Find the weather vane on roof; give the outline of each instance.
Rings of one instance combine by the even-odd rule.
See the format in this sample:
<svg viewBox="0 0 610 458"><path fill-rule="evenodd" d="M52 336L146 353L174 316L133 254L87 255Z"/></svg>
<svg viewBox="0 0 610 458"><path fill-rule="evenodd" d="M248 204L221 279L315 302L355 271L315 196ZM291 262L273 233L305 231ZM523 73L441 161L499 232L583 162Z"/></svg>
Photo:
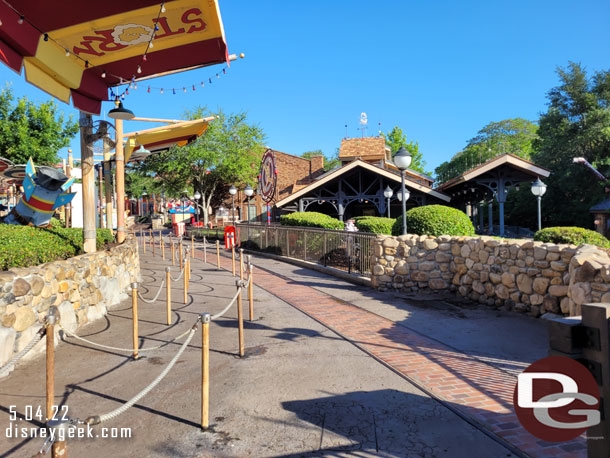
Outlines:
<svg viewBox="0 0 610 458"><path fill-rule="evenodd" d="M361 127L357 128L362 131L362 137L364 137L364 132L367 128L368 121L367 114L364 112L362 112L360 116L360 123Z"/></svg>

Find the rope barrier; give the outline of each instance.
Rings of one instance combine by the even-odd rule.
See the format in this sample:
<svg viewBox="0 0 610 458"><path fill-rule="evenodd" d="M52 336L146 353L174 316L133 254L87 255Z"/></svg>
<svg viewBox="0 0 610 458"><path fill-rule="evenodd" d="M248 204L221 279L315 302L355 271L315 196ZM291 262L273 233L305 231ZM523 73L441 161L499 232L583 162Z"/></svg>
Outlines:
<svg viewBox="0 0 610 458"><path fill-rule="evenodd" d="M223 316L231 307L234 304L238 297L240 293L240 288L245 288L249 283L249 279L248 281L236 280L236 284L237 290L230 303L220 312L216 314L211 316L211 320L215 320Z"/></svg>
<svg viewBox="0 0 610 458"><path fill-rule="evenodd" d="M147 394L169 373L177 361L186 349L193 337L201 320L200 316L190 330L187 338L180 348L177 353L162 372L147 386L132 398L120 407L112 411L102 415L88 417L85 421L86 424L97 425L117 417L126 411Z"/></svg>
<svg viewBox="0 0 610 458"><path fill-rule="evenodd" d="M124 352L129 353L133 353L134 349L132 348L125 348L109 346L91 341L77 335L63 328L60 323L59 328L67 335L85 343L102 348L110 350ZM143 352L157 350L174 342L175 341L180 339L186 335L191 331L187 329L187 331L172 339L157 346L144 348L138 348L138 352Z"/></svg>
<svg viewBox="0 0 610 458"><path fill-rule="evenodd" d="M0 377L7 375L13 369L14 365L28 353L42 338L46 332L46 327L41 327L40 329L27 345L16 355L8 362L4 365L0 367Z"/></svg>
<svg viewBox="0 0 610 458"><path fill-rule="evenodd" d="M184 273L186 269L184 268L183 268L179 276L175 279L171 277L171 275L170 274L170 279L175 282L180 280L184 274ZM185 261L184 264L186 264Z"/></svg>
<svg viewBox="0 0 610 458"><path fill-rule="evenodd" d="M143 297L139 291L138 292L138 297L146 303L150 303L148 304L154 303L156 302L162 290L165 285L165 278L161 283L158 291L154 298L152 300L148 300Z"/></svg>

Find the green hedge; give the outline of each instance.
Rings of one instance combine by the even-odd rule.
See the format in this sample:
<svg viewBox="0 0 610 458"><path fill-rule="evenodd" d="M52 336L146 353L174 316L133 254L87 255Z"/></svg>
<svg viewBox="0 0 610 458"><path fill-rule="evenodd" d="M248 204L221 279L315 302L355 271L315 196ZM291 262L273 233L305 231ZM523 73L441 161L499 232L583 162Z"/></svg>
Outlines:
<svg viewBox="0 0 610 458"><path fill-rule="evenodd" d="M584 244L590 244L605 248L610 248L610 241L599 233L595 231L577 227L548 227L537 232L534 236L534 240L549 243L559 243L579 245Z"/></svg>
<svg viewBox="0 0 610 458"><path fill-rule="evenodd" d="M296 212L286 215L282 215L280 218L280 224L288 226L297 226L314 227L330 229L343 229L344 227L342 222L327 215L316 212Z"/></svg>
<svg viewBox="0 0 610 458"><path fill-rule="evenodd" d="M457 209L440 205L427 205L413 208L407 212L407 229L410 234L439 236L441 235L464 236L470 236L474 235L475 231L472 223L465 213ZM399 216L395 221L392 227L392 235L402 235L402 216Z"/></svg>
<svg viewBox="0 0 610 458"><path fill-rule="evenodd" d="M0 224L0 270L7 270L13 267L27 267L57 260L70 258L83 252L83 234L81 228L63 228L57 223L52 223L50 228L38 228L27 226ZM96 245L98 249L115 240L110 229L97 229L96 234Z"/></svg>
<svg viewBox="0 0 610 458"><path fill-rule="evenodd" d="M391 218L381 217L365 216L367 217L355 217L355 224L359 231L364 232L371 232L377 234L385 234L390 235L392 232L392 228L395 220Z"/></svg>

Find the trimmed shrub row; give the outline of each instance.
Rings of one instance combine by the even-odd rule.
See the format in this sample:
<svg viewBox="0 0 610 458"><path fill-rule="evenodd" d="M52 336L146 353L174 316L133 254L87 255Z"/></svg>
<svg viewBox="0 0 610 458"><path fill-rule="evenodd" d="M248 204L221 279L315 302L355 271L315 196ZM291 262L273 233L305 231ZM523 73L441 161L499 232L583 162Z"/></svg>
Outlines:
<svg viewBox="0 0 610 458"><path fill-rule="evenodd" d="M440 236L440 235L463 236L471 236L475 234L474 226L466 214L458 209L440 205L427 205L425 206L412 208L407 213L407 229L409 234ZM392 235L401 235L403 230L402 223L402 215L395 220L392 229Z"/></svg>
<svg viewBox="0 0 610 458"><path fill-rule="evenodd" d="M392 231L392 227L395 222L395 220L391 218L382 217L364 216L353 218L355 220L355 224L359 231L364 232L371 232L377 234L382 234L391 235Z"/></svg>
<svg viewBox="0 0 610 458"><path fill-rule="evenodd" d="M316 212L297 212L286 215L282 215L280 218L280 224L287 226L297 226L314 227L330 229L337 229L342 230L344 226L342 222L327 215Z"/></svg>
<svg viewBox="0 0 610 458"><path fill-rule="evenodd" d="M549 243L558 243L579 245L584 244L590 244L605 248L610 248L610 241L602 235L595 231L577 227L548 227L537 232L534 236L534 240Z"/></svg>
<svg viewBox="0 0 610 458"><path fill-rule="evenodd" d="M83 253L83 234L81 228L64 228L53 222L50 227L46 228L0 224L0 270L7 270L13 267L24 267L33 266L48 262L69 258ZM98 250L114 240L111 229L97 229L96 234L96 243Z"/></svg>

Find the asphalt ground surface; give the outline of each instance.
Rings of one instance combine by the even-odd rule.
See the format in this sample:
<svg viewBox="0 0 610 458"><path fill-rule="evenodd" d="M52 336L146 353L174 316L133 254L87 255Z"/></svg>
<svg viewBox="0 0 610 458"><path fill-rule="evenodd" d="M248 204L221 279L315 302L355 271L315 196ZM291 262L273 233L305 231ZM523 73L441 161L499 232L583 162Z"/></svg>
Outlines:
<svg viewBox="0 0 610 458"><path fill-rule="evenodd" d="M211 324L210 381L210 428L203 432L200 427L201 329L167 377L153 390L124 414L92 429L93 438L71 439L68 443L70 457L129 457L320 456L499 457L512 456L510 450L429 396L414 385L320 323L261 288L255 287L254 320L245 322L246 357L238 357L236 307ZM69 417L84 418L105 413L120 406L151 382L178 351L184 338L133 360L130 355L89 345L69 337L57 347L55 401L67 406ZM455 311L442 308L434 312L420 304L394 307L387 297L375 298L375 293L316 272L265 259L254 259L255 264L346 300L359 301L358 306L386 314L398 314L394 318L462 348L477 351L481 357L495 358L517 367L535 357L535 352L514 350L509 359L501 347L484 346L486 337ZM165 290L154 305L139 301L140 346L144 348L167 342L188 329L202 312L216 313L224 308L236 290L231 273L202 262L194 259L188 303L183 305L182 281L172 283L173 310L171 327L165 324ZM39 405L44 412L45 377L43 356L18 366L10 376L0 380L0 456L30 457L36 454L44 441L40 438L12 437L15 428L37 428L42 424L35 418ZM108 316L79 330L78 334L96 343L131 348L131 300L126 300L109 312ZM141 256L143 282L140 289L144 297L152 298L157 292L169 261L162 261L158 251L154 258L149 250ZM458 320L465 332L429 323L431 316ZM101 438L102 434L120 433L121 428L130 428L130 438ZM247 303L244 299L244 317L248 318ZM471 338L454 338L466 332ZM174 278L179 274L175 266L172 272Z"/></svg>

